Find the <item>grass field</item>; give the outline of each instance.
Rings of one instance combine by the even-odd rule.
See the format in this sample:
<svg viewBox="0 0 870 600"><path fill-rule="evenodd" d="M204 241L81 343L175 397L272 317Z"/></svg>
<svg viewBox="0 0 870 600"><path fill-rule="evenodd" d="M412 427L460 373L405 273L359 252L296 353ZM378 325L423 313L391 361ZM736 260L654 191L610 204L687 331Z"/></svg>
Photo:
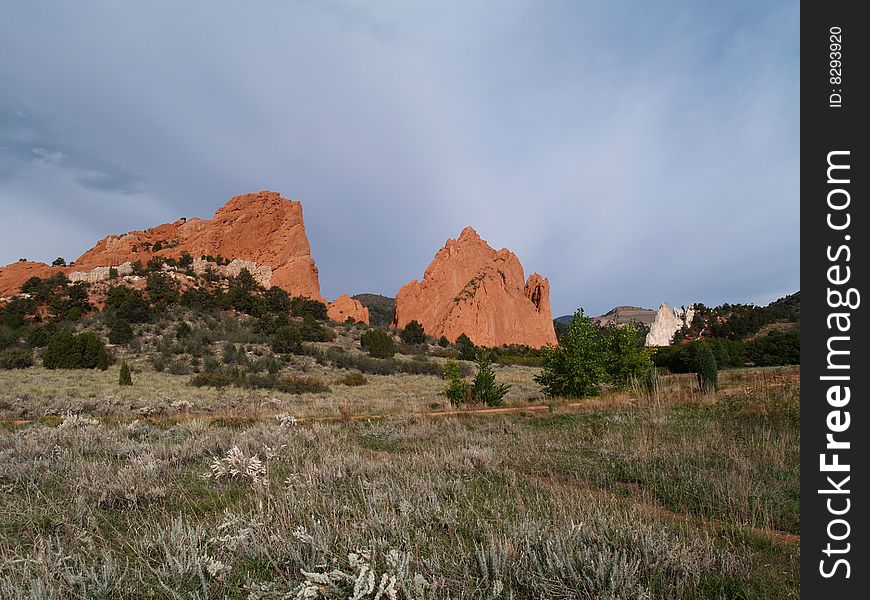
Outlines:
<svg viewBox="0 0 870 600"><path fill-rule="evenodd" d="M293 396L265 390L193 388L187 376L156 373L136 364L133 388L117 387L118 371L47 371L40 368L0 372L0 597L5 598L655 598L798 598L799 589L799 376L796 369L722 372L723 389L716 397L699 395L690 377L670 377L657 395L616 393L575 405L552 400L545 410L441 416L411 414L446 410L439 377L415 375L367 376L368 385L351 387L333 383L342 373L312 365L308 373L332 382L330 394ZM508 407L540 406L533 367L498 367L498 379L512 384ZM352 415L381 416L354 421Z"/></svg>

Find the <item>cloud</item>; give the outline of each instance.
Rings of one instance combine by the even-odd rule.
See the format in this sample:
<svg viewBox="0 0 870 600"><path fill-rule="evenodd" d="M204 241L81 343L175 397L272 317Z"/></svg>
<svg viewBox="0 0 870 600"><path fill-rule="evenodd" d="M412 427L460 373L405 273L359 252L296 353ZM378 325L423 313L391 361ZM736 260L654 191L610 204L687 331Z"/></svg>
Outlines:
<svg viewBox="0 0 870 600"><path fill-rule="evenodd" d="M539 271L551 279L554 311L562 315L580 306L598 314L617 304L768 301L799 287L798 186L799 146L799 8L791 2L663 3L553 1L446 2L274 1L251 8L237 2L106 4L53 2L50 10L25 2L0 9L0 85L7 93L0 110L0 262L14 261L26 250L29 257L76 256L101 236L189 216L208 217L232 195L269 188L303 202L307 227L325 295L371 291L392 295L407 280L420 277L437 248L470 223L494 246L514 249L528 272Z"/></svg>

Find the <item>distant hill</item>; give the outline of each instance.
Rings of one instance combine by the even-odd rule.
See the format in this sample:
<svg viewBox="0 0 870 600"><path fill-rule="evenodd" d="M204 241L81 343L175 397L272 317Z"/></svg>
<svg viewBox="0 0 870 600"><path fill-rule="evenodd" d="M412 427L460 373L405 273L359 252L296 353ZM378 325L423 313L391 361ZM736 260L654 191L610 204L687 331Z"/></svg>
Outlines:
<svg viewBox="0 0 870 600"><path fill-rule="evenodd" d="M612 322L629 323L633 321L646 325L650 325L655 319L656 312L655 310L632 306L617 306L612 309L603 315L592 317L593 322L601 326L604 326ZM574 315L564 315L553 320L560 325L568 325Z"/></svg>
<svg viewBox="0 0 870 600"><path fill-rule="evenodd" d="M376 294L364 293L353 296L353 298L365 306L369 311L370 325L377 327L388 327L393 320L395 315L395 298L385 296Z"/></svg>

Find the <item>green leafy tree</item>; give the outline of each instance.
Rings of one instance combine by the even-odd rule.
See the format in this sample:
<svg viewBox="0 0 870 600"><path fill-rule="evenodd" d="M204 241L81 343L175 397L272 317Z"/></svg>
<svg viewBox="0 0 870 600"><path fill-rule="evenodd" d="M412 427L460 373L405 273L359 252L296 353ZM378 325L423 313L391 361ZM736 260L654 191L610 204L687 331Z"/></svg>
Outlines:
<svg viewBox="0 0 870 600"><path fill-rule="evenodd" d="M459 358L462 360L475 360L477 348L470 338L465 334L463 333L456 339L455 346L459 354Z"/></svg>
<svg viewBox="0 0 870 600"><path fill-rule="evenodd" d="M597 326L580 309L575 314L558 346L549 346L542 349L541 356L543 370L535 379L542 387L545 394L549 396L578 397L600 395L601 387L607 376L606 364L598 341L599 333Z"/></svg>
<svg viewBox="0 0 870 600"><path fill-rule="evenodd" d="M475 401L480 402L488 406L497 406L503 404L503 398L509 390L511 386L507 384L501 384L497 383L491 360L490 353L486 350L482 349L477 352L475 362L478 370L470 389L470 394Z"/></svg>
<svg viewBox="0 0 870 600"><path fill-rule="evenodd" d="M133 386L132 378L130 369L126 361L122 361L120 366L119 385L122 386Z"/></svg>
<svg viewBox="0 0 870 600"><path fill-rule="evenodd" d="M709 345L705 344L700 344L695 357L695 370L700 388L705 393L713 392L718 390L718 368L716 362L715 356Z"/></svg>
<svg viewBox="0 0 870 600"><path fill-rule="evenodd" d="M620 389L624 388L634 380L642 379L651 367L650 352L643 346L644 342L637 328L610 324L598 333L604 361L607 382Z"/></svg>
<svg viewBox="0 0 870 600"><path fill-rule="evenodd" d="M444 376L447 382L443 393L452 404L456 405L468 402L470 398L470 386L463 378L457 361L453 360L446 360L444 371Z"/></svg>
<svg viewBox="0 0 870 600"><path fill-rule="evenodd" d="M66 266L67 263L63 257L58 257L52 262L52 266Z"/></svg>
<svg viewBox="0 0 870 600"><path fill-rule="evenodd" d="M360 340L362 349L367 351L370 356L377 358L389 358L395 355L396 349L395 343L391 335L384 331L379 329L370 329L362 334Z"/></svg>
<svg viewBox="0 0 870 600"><path fill-rule="evenodd" d="M426 337L423 326L417 320L412 320L404 327L400 335L402 341L407 344L421 344L426 341Z"/></svg>

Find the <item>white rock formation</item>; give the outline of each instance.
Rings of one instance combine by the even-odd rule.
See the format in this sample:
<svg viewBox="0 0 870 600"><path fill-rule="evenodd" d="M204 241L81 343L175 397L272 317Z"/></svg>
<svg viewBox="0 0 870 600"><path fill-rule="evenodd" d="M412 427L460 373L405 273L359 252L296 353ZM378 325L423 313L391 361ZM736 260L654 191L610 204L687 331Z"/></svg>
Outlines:
<svg viewBox="0 0 870 600"><path fill-rule="evenodd" d="M679 308L675 310L670 309L667 303L663 302L658 311L646 337L646 346L669 346L671 343L676 332L680 330L685 325L691 325L695 313L694 306L690 305L688 309Z"/></svg>
<svg viewBox="0 0 870 600"><path fill-rule="evenodd" d="M132 263L126 262L122 264L114 267L105 266L97 267L89 271L83 272L79 271L70 273L68 277L69 281L73 283L79 282L94 283L110 279L110 270L115 268L119 277L129 276L133 273Z"/></svg>
<svg viewBox="0 0 870 600"><path fill-rule="evenodd" d="M191 266L195 275L201 275L209 270L213 270L226 277L234 277L238 276L242 269L247 269L258 283L266 288L271 287L272 269L268 265L260 266L252 261L239 259L234 259L227 265L217 265L216 263L195 258Z"/></svg>

